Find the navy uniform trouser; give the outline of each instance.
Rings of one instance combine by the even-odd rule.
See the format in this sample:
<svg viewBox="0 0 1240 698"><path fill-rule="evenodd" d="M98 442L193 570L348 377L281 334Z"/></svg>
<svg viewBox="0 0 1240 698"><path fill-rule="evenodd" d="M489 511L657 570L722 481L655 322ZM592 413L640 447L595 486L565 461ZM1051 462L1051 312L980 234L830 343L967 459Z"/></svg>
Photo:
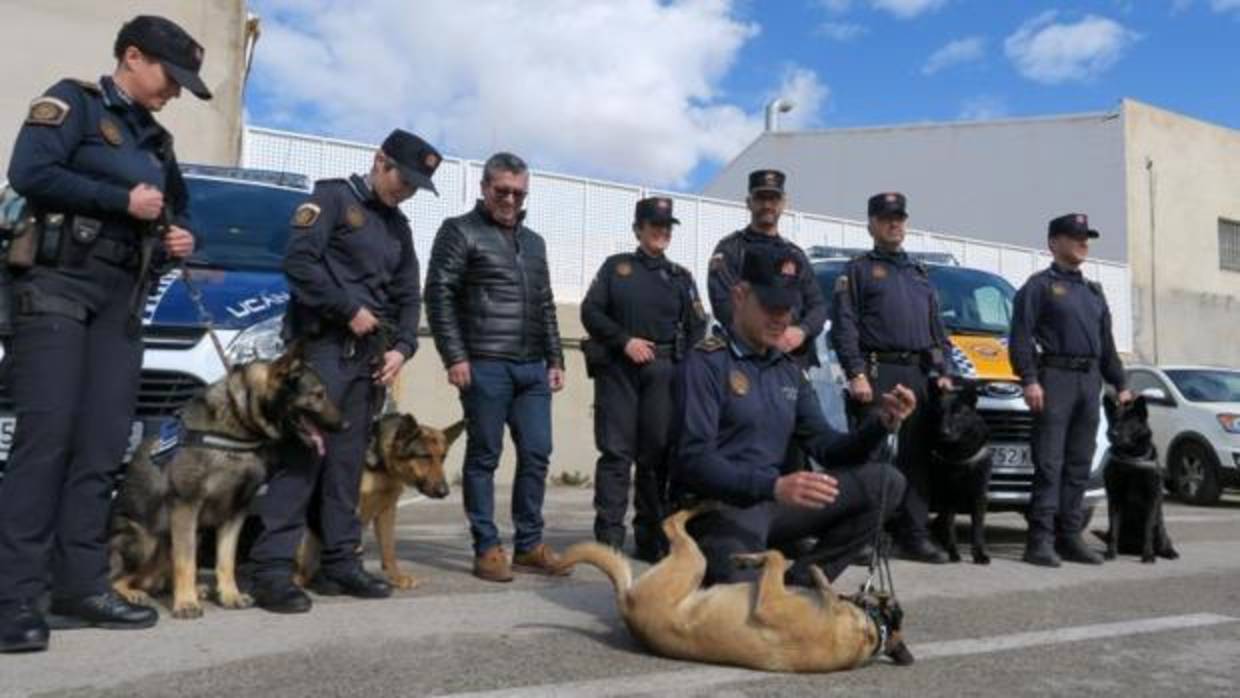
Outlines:
<svg viewBox="0 0 1240 698"><path fill-rule="evenodd" d="M627 508L631 468L635 467L633 529L638 547L660 546L663 538L659 528L664 512L663 504L667 480L666 462L672 416L672 387L677 365L669 358L659 358L640 366L618 356L595 376L594 426L596 445L601 454L596 466L594 503L595 511L594 533L597 540L619 547L623 545L625 534L624 520Z"/></svg>
<svg viewBox="0 0 1240 698"><path fill-rule="evenodd" d="M305 359L324 383L328 397L340 410L345 426L339 432L325 432L325 455L321 457L298 441L286 443L280 450L280 468L273 476L258 507L264 528L250 552L258 580L286 580L293 573L296 551L309 524L322 541L322 570L328 574L345 571L358 564L362 529L357 513L360 484L373 416L384 397L372 380L371 353L363 350L347 351L349 340L334 334L307 341L304 351Z"/></svg>
<svg viewBox="0 0 1240 698"><path fill-rule="evenodd" d="M928 522L931 490L931 467L930 450L934 435L931 420L927 419L928 389L928 376L920 366L880 363L877 370L877 378L870 378L874 398L867 408L876 409L881 403L881 395L902 384L914 393L917 403L915 411L903 422L898 437L898 447L895 463L905 478L907 486L899 514L893 522L896 534L904 539L928 538ZM857 405L849 405L856 415Z"/></svg>
<svg viewBox="0 0 1240 698"><path fill-rule="evenodd" d="M128 302L134 281L132 273L116 268L97 279L108 301L84 321L57 314L17 315L13 337L6 347L5 372L16 406L16 425L4 479L0 484L0 601L35 598L45 592L50 572L53 595L68 598L104 593L109 588L107 536L113 489L129 441L140 376L143 347L140 336L129 328Z"/></svg>
<svg viewBox="0 0 1240 698"><path fill-rule="evenodd" d="M833 503L817 509L765 502L747 507L724 506L719 510L702 514L689 521L688 530L706 558L707 568L705 582L711 584L757 580L761 570L736 568L731 556L741 553L758 553L785 546L810 536L818 538L814 549L796 561L785 576L788 583L809 586L812 581L807 568L812 564L818 565L829 579L836 579L865 545L873 543L880 524L880 500L884 507L882 519L889 521L905 490L905 480L898 470L884 463L872 462L861 466L825 470L839 481L839 495Z"/></svg>
<svg viewBox="0 0 1240 698"><path fill-rule="evenodd" d="M1081 371L1044 367L1039 372L1039 380L1044 392L1044 410L1035 415L1031 447L1035 466L1030 511L1030 534L1037 536L1069 536L1079 533L1084 524L1082 507L1096 445L1102 383L1099 370Z"/></svg>

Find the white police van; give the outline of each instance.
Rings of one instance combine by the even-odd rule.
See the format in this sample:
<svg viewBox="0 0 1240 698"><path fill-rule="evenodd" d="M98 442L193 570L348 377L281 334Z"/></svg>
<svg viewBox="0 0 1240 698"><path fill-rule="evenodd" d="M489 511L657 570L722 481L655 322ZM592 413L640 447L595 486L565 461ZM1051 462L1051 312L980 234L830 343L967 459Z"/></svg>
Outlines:
<svg viewBox="0 0 1240 698"><path fill-rule="evenodd" d="M178 270L167 273L154 284L143 314L145 353L128 457L144 434L157 433L159 425L210 383L223 376L225 369L206 330L209 317L231 363L240 363L258 358L271 359L283 349L280 334L282 319L290 297L282 266L292 213L310 192L310 183L304 176L286 173L197 165L183 165L197 250L187 263L192 287L201 292L201 309ZM14 403L7 387L0 383L0 477L7 460L15 424ZM9 228L21 212L23 201L7 186L0 193L0 228Z"/></svg>

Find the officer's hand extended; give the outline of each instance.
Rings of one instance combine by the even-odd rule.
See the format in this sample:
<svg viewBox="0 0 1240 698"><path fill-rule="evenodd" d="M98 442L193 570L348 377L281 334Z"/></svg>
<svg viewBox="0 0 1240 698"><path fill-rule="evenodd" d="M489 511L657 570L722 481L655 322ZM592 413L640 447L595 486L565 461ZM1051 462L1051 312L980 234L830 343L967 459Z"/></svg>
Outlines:
<svg viewBox="0 0 1240 698"><path fill-rule="evenodd" d="M946 376L940 376L936 382L937 386L940 391L947 392L954 389L954 383L950 377Z"/></svg>
<svg viewBox="0 0 1240 698"><path fill-rule="evenodd" d="M896 431L904 420L916 410L916 396L910 389L902 385L898 384L891 390L881 396L881 407L880 418L890 431Z"/></svg>
<svg viewBox="0 0 1240 698"><path fill-rule="evenodd" d="M564 386L565 382L565 378L563 369L558 367L550 367L548 370L548 379L549 387L552 392L559 392Z"/></svg>
<svg viewBox="0 0 1240 698"><path fill-rule="evenodd" d="M378 321L374 315L365 307L360 307L348 324L350 329L356 336L364 336L374 331L378 326Z"/></svg>
<svg viewBox="0 0 1240 698"><path fill-rule="evenodd" d="M146 183L139 183L130 190L128 200L128 213L135 218L146 221L152 221L158 218L164 206L164 197L162 191Z"/></svg>
<svg viewBox="0 0 1240 698"><path fill-rule="evenodd" d="M1025 387L1024 392L1024 400L1026 404L1032 412L1042 412L1044 405L1044 393L1042 387L1036 382Z"/></svg>
<svg viewBox="0 0 1240 698"><path fill-rule="evenodd" d="M382 365L372 374L372 378L377 382L385 386L391 386L404 363L405 357L400 351L391 350L384 353Z"/></svg>
<svg viewBox="0 0 1240 698"><path fill-rule="evenodd" d="M849 381L849 391L852 397L860 403L867 404L871 402L873 398L873 393L867 377L863 374L859 374Z"/></svg>
<svg viewBox="0 0 1240 698"><path fill-rule="evenodd" d="M784 332L777 344L777 348L782 352L789 353L799 348L805 340L805 333L799 326L789 326Z"/></svg>
<svg viewBox="0 0 1240 698"><path fill-rule="evenodd" d="M188 257L193 253L195 246L195 240L192 234L188 231L177 226L171 226L165 234L163 238L163 243L166 253L171 257L177 259Z"/></svg>
<svg viewBox="0 0 1240 698"><path fill-rule="evenodd" d="M469 361L460 361L449 367L447 373L448 380L450 384L462 390L468 389L471 383L471 369Z"/></svg>
<svg viewBox="0 0 1240 698"><path fill-rule="evenodd" d="M1125 389L1120 391L1117 397L1118 401L1121 405L1127 405L1135 399L1134 393L1131 390Z"/></svg>
<svg viewBox="0 0 1240 698"><path fill-rule="evenodd" d="M776 480L774 496L777 502L784 504L806 508L821 508L835 501L839 493L837 480L829 475L822 473L802 471L782 476Z"/></svg>
<svg viewBox="0 0 1240 698"><path fill-rule="evenodd" d="M655 359L654 343L649 340L634 337L628 340L624 349L626 356L633 362L640 365L650 362Z"/></svg>

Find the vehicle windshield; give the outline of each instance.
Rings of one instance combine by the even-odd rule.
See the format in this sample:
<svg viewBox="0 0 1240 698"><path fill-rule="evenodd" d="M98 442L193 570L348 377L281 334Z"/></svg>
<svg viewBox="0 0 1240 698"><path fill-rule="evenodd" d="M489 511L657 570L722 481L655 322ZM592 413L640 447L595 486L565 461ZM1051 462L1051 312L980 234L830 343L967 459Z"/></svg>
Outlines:
<svg viewBox="0 0 1240 698"><path fill-rule="evenodd" d="M189 261L192 265L237 270L260 271L281 271L289 230L289 223L296 208L306 197L305 192L277 187L187 176L186 181L190 196L189 210L195 239L195 252Z"/></svg>
<svg viewBox="0 0 1240 698"><path fill-rule="evenodd" d="M1213 403L1240 402L1240 372L1223 370L1177 369L1165 370L1165 372L1182 395L1189 401Z"/></svg>
<svg viewBox="0 0 1240 698"><path fill-rule="evenodd" d="M952 266L928 265L930 279L937 292L942 320L949 332L1005 336L1010 330L1015 289L1003 278L985 271ZM844 262L825 262L815 265L817 279L829 303L833 300L834 283L843 270Z"/></svg>

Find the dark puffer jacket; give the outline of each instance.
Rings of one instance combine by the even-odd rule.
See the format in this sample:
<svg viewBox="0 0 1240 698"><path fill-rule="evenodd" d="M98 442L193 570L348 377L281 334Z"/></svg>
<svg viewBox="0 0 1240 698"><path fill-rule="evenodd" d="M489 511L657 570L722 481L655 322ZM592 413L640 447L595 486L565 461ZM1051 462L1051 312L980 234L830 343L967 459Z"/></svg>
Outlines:
<svg viewBox="0 0 1240 698"><path fill-rule="evenodd" d="M495 358L522 361L546 360L550 366L563 367L563 357L544 241L539 235L521 224L511 233L494 221L479 202L472 212L445 220L436 236L429 261L424 298L428 320L437 349L446 367L468 359Z"/></svg>

